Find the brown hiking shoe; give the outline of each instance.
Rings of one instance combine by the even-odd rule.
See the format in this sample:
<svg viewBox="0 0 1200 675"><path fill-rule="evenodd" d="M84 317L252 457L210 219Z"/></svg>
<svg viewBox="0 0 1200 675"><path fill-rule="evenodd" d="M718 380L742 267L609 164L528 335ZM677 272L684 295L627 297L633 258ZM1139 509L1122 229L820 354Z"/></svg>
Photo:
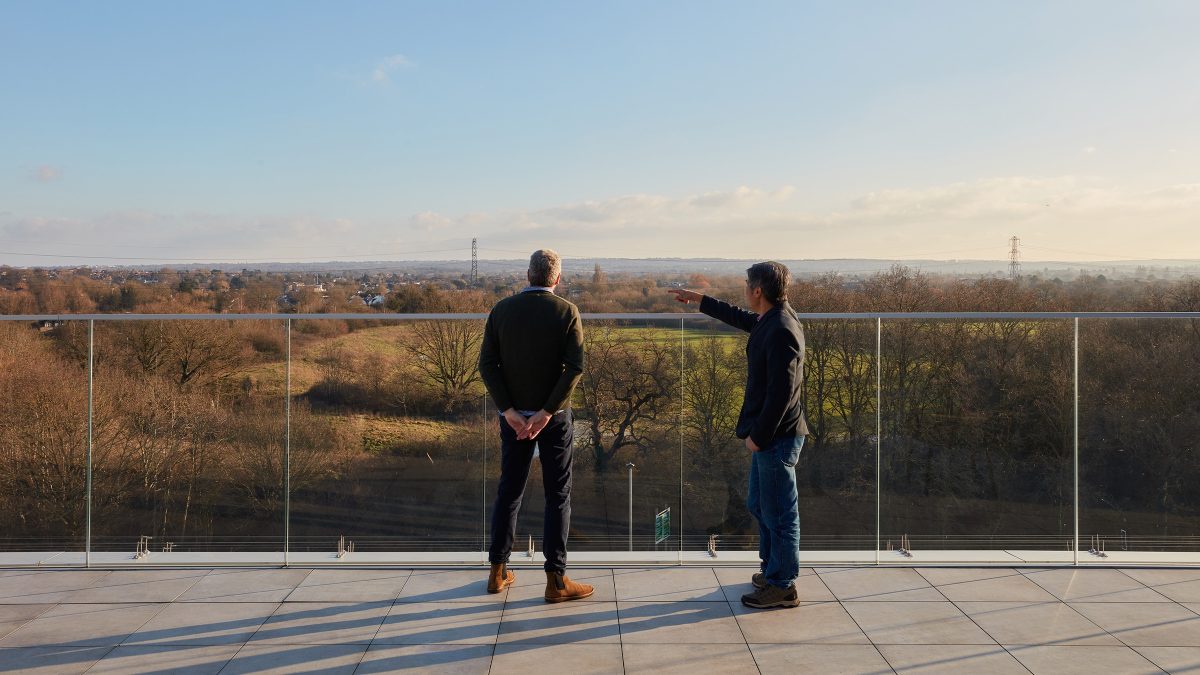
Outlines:
<svg viewBox="0 0 1200 675"><path fill-rule="evenodd" d="M750 594L742 595L741 602L748 607L762 609L776 607L795 607L799 605L798 593L794 584L786 589L769 584L765 587Z"/></svg>
<svg viewBox="0 0 1200 675"><path fill-rule="evenodd" d="M757 572L752 575L752 583L754 587L758 589L762 589L768 586L764 572Z"/></svg>
<svg viewBox="0 0 1200 675"><path fill-rule="evenodd" d="M569 579L565 574L556 572L547 572L547 585L544 597L546 602L553 603L582 599L589 597L593 594L594 588L589 585L575 582Z"/></svg>
<svg viewBox="0 0 1200 675"><path fill-rule="evenodd" d="M499 593L509 586L515 583L516 578L515 573L508 569L506 564L492 564L488 580L487 589L489 593Z"/></svg>

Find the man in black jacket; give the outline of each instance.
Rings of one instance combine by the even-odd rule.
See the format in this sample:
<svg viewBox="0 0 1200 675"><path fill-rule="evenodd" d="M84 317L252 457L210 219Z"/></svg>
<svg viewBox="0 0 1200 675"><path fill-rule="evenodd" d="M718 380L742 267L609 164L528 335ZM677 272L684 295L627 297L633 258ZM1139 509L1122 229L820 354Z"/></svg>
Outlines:
<svg viewBox="0 0 1200 675"><path fill-rule="evenodd" d="M671 291L681 303L699 302L703 313L751 334L747 343L748 377L735 434L752 454L747 506L759 523L761 571L751 578L756 591L741 597L744 605L757 608L799 606L799 599L794 583L799 573L799 513L795 469L807 432L801 393L805 344L802 328L785 295L790 275L785 265L772 261L754 264L747 270L746 297L751 312L690 290L678 289Z"/></svg>
<svg viewBox="0 0 1200 675"><path fill-rule="evenodd" d="M492 519L488 592L499 593L515 582L515 573L507 568L519 511L536 444L542 469L545 492L545 510L543 544L547 585L544 598L548 603L574 600L592 596L593 587L570 580L565 573L571 506L573 439L573 418L570 406L571 394L582 374L584 354L581 321L576 306L553 293L561 278L561 259L553 250L545 249L532 253L528 273L528 288L495 304L487 319L478 366L484 382L500 413L501 472Z"/></svg>

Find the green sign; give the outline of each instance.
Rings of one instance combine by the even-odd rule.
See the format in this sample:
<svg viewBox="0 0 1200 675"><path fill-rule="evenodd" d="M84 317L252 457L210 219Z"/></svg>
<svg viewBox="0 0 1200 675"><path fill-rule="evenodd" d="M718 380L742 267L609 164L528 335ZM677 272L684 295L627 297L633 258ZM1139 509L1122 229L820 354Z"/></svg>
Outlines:
<svg viewBox="0 0 1200 675"><path fill-rule="evenodd" d="M670 508L667 508L655 515L655 544L660 543L667 539L670 535L671 524L670 523Z"/></svg>

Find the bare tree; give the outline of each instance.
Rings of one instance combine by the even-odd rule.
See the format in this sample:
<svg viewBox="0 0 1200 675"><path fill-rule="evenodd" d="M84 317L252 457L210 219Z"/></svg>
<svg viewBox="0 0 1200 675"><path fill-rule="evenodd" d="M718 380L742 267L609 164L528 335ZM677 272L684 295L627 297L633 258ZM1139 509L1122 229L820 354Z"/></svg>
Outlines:
<svg viewBox="0 0 1200 675"><path fill-rule="evenodd" d="M694 456L697 463L708 464L715 453L730 446L734 440L744 378L744 361L739 348L745 342L732 336L708 335L692 342L685 350L685 368L683 374L683 422L685 430L694 443L696 452Z"/></svg>
<svg viewBox="0 0 1200 675"><path fill-rule="evenodd" d="M474 385L480 382L478 367L478 356L483 334L483 326L480 322L467 320L417 322L413 327L411 337L404 346L415 357L414 363L428 381L438 389L444 400L447 410L454 409L474 392Z"/></svg>
<svg viewBox="0 0 1200 675"><path fill-rule="evenodd" d="M678 411L671 406L679 381L678 345L654 335L639 335L637 331L603 327L589 331L586 342L587 364L581 382L580 390L590 436L590 443L597 470L605 471L619 450L630 445L645 450L650 446L649 431L664 416L669 426L676 423Z"/></svg>
<svg viewBox="0 0 1200 675"><path fill-rule="evenodd" d="M194 382L218 382L235 374L244 364L245 345L236 331L229 325L212 321L174 321L167 323L166 333L170 360L176 383L182 387Z"/></svg>

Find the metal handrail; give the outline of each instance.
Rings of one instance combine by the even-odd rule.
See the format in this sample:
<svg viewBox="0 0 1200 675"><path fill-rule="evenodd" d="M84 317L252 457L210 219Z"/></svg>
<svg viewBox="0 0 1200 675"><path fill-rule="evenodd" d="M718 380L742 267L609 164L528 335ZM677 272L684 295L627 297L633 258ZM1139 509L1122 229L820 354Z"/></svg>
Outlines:
<svg viewBox="0 0 1200 675"><path fill-rule="evenodd" d="M414 313L410 314L390 313L307 313L301 314L281 313L225 314L197 313L193 314L38 314L0 315L0 321L133 321L166 320L361 320L382 321L451 320L482 320L487 318L487 313ZM886 319L941 320L961 319L972 320L1040 320L1093 319L1200 319L1200 312L858 312L836 313L796 313L800 319L821 320L869 320ZM710 318L697 312L655 313L582 313L583 320L639 320L648 321Z"/></svg>

